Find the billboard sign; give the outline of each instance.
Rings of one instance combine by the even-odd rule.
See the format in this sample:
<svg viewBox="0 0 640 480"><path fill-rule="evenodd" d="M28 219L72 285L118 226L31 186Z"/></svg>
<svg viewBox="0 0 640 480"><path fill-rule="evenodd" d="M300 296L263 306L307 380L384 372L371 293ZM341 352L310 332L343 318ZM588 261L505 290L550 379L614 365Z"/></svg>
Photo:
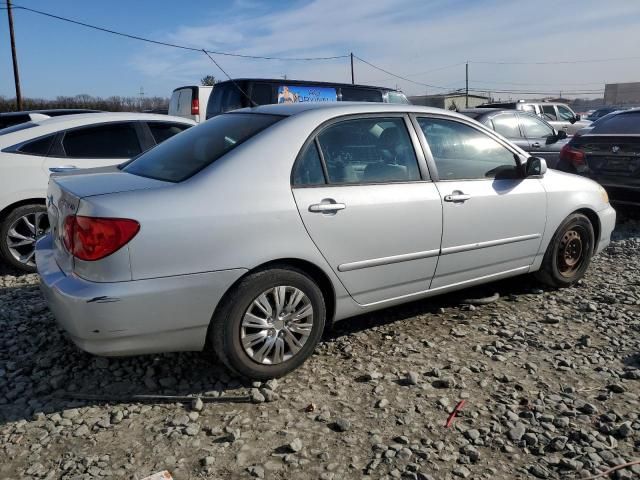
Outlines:
<svg viewBox="0 0 640 480"><path fill-rule="evenodd" d="M291 103L324 102L333 102L337 101L337 92L335 88L326 87L304 86L290 86L284 85L278 87L277 103Z"/></svg>

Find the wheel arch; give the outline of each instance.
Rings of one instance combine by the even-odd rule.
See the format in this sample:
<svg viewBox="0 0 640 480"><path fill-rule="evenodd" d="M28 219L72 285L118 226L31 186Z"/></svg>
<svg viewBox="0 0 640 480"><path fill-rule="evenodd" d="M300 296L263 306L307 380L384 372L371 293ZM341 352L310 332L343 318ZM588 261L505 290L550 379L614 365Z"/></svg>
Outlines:
<svg viewBox="0 0 640 480"><path fill-rule="evenodd" d="M257 272L280 267L287 267L294 268L301 271L311 277L318 285L323 295L325 301L326 313L326 320L325 328L333 324L336 311L336 295L335 290L328 275L319 267L310 261L297 258L280 258L263 263L249 270L235 281L225 292L218 302L213 312L209 326L211 328L213 320L218 313L220 307L226 299L240 282L249 275L253 274ZM209 340L210 336L208 331L205 347L206 348L211 346Z"/></svg>
<svg viewBox="0 0 640 480"><path fill-rule="evenodd" d="M594 210L587 208L581 208L571 213L574 214L582 214L586 216L589 220L592 225L594 232L594 243L593 248L594 253L597 248L598 242L599 242L601 229L600 220L597 214Z"/></svg>
<svg viewBox="0 0 640 480"><path fill-rule="evenodd" d="M33 204L46 205L46 198L35 198L30 198L18 201L11 204L5 207L4 209L0 210L0 223L4 221L10 214L14 210L22 206Z"/></svg>

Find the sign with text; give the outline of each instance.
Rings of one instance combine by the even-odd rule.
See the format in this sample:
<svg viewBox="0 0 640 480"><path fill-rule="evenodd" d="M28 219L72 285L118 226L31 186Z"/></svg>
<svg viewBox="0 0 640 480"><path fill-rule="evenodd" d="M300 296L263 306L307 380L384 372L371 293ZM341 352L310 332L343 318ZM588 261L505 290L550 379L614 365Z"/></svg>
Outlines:
<svg viewBox="0 0 640 480"><path fill-rule="evenodd" d="M337 93L335 88L307 86L288 86L279 86L278 91L277 103L295 103L318 102L333 102L337 101Z"/></svg>

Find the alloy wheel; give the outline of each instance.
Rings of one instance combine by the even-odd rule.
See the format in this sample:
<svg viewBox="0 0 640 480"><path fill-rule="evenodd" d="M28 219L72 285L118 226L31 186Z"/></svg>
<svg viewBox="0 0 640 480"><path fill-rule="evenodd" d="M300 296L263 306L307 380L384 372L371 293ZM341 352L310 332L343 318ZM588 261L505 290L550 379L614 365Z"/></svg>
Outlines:
<svg viewBox="0 0 640 480"><path fill-rule="evenodd" d="M314 326L314 313L311 301L307 295L299 289L291 286L277 286L265 291L255 298L243 315L240 332L240 340L245 353L255 362L267 365L274 365L287 361L297 354L308 340Z"/></svg>
<svg viewBox="0 0 640 480"><path fill-rule="evenodd" d="M35 245L38 239L49 232L49 221L46 211L37 211L29 213L17 218L9 227L6 239L5 239L8 250L15 260L26 266L35 267Z"/></svg>

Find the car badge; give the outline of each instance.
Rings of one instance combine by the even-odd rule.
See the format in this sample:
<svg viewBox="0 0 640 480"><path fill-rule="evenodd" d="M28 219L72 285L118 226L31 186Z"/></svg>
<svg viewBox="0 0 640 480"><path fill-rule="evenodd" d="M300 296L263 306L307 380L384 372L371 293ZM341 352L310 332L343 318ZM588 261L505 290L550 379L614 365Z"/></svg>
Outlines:
<svg viewBox="0 0 640 480"><path fill-rule="evenodd" d="M616 145L613 145L611 149L613 153L618 153L620 151L620 147Z"/></svg>

